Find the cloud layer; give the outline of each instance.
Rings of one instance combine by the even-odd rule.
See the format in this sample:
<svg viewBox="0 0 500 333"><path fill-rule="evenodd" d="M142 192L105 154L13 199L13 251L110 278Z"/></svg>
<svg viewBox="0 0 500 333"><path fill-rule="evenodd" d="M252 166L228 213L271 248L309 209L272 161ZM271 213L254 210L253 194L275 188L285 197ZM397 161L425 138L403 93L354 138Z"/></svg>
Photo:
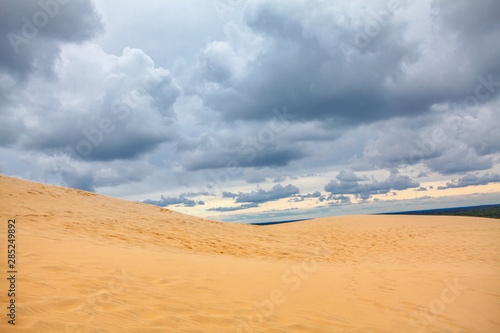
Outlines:
<svg viewBox="0 0 500 333"><path fill-rule="evenodd" d="M13 74L26 75L33 71L50 67L57 56L62 43L79 43L89 39L102 30L103 26L98 15L95 11L91 1L85 0L72 1L62 0L47 0L35 2L22 2L14 0L3 0L0 15L0 29L3 37L0 41L0 68Z"/></svg>
<svg viewBox="0 0 500 333"><path fill-rule="evenodd" d="M351 171L342 171L337 175L336 180L333 180L325 186L325 190L333 195L337 195L352 194L359 198L366 200L375 194L386 194L392 191L398 191L420 187L419 183L411 180L409 176L399 174L398 171L393 170L388 178L383 181L372 180L370 181L366 178L361 178Z"/></svg>
<svg viewBox="0 0 500 333"><path fill-rule="evenodd" d="M148 9L132 1L46 0L31 2L4 0L0 18L0 104L0 156L9 161L0 166L4 173L124 197L139 196L141 201L162 206L197 207L219 214L266 207L267 203L313 204L331 207L372 202L383 195L421 189L453 189L498 183L500 152L500 43L500 6L497 0L485 0L480 5L469 0L381 1L306 1L252 0L232 4L223 16L208 3L151 1ZM232 200L229 206L212 200ZM423 183L441 181L433 188ZM183 26L181 16L191 25ZM164 193L160 198L150 193Z"/></svg>

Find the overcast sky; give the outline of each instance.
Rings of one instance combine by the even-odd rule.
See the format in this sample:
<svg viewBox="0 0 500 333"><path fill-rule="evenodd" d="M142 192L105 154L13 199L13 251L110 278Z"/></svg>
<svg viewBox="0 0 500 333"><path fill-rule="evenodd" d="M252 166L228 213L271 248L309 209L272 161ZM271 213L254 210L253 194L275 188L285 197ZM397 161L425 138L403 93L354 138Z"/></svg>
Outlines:
<svg viewBox="0 0 500 333"><path fill-rule="evenodd" d="M140 2L129 0L48 0L34 1L0 0L0 173L29 180L66 186L131 200L141 201L212 219L238 222L284 220L325 216L500 203L500 0L420 0L416 1L370 0L273 0L152 0Z"/></svg>

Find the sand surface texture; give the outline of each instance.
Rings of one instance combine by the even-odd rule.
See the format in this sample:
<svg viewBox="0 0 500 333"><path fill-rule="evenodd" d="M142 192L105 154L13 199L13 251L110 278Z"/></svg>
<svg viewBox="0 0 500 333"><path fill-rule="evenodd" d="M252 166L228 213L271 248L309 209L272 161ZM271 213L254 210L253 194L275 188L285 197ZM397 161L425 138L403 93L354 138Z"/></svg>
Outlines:
<svg viewBox="0 0 500 333"><path fill-rule="evenodd" d="M399 216L346 216L267 226L255 226L209 221L153 206L121 200L76 190L41 184L0 176L0 304L0 332L245 332L500 332L500 220L478 218ZM7 270L8 220L16 218L16 326L8 324L9 284Z"/></svg>

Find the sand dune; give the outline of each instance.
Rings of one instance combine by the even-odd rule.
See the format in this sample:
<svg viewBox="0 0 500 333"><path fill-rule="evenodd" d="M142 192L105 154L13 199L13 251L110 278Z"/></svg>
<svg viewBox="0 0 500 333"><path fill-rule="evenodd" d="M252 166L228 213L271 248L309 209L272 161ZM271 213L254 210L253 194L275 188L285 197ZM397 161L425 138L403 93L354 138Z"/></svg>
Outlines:
<svg viewBox="0 0 500 333"><path fill-rule="evenodd" d="M157 207L112 198L76 190L41 184L0 176L1 247L0 284L0 332L336 332L500 332L500 221L480 218L399 216L346 216L267 226L255 226L208 221ZM9 324L9 287L7 260L8 220L16 218L16 326Z"/></svg>

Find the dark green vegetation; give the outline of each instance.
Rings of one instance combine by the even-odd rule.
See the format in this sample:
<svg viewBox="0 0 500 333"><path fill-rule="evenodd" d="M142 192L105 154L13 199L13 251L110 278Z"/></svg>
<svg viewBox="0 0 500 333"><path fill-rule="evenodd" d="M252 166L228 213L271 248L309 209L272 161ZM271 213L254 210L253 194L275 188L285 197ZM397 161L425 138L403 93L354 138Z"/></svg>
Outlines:
<svg viewBox="0 0 500 333"><path fill-rule="evenodd" d="M491 218L495 218L500 219L500 204L496 204L494 205L486 205L466 207L449 208L414 211L399 212L389 213L382 213L385 214L413 215L434 215L457 216L469 216Z"/></svg>

